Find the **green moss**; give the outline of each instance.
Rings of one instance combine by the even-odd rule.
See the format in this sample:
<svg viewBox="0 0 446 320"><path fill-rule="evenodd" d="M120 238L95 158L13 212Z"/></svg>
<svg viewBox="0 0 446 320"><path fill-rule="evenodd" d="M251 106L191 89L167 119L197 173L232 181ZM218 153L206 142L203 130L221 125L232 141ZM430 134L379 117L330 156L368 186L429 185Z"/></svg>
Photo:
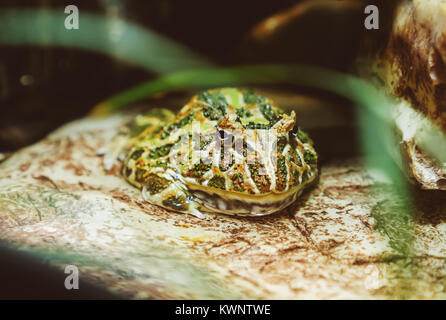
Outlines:
<svg viewBox="0 0 446 320"><path fill-rule="evenodd" d="M412 213L397 196L394 196L391 191L390 194L394 197L393 201L382 201L372 208L372 213L376 223L375 227L381 234L387 236L391 247L402 256L407 256L413 253L412 249L414 238L413 226L414 222L414 218Z"/></svg>
<svg viewBox="0 0 446 320"><path fill-rule="evenodd" d="M423 264L418 262L414 247L416 235L415 231L416 217L412 206L408 205L411 200L408 196L404 196L395 191L392 187L378 186L370 196L386 194L386 199L379 202L372 208L372 215L375 221L374 227L379 233L387 238L390 246L394 250L381 255L380 259L386 262L387 274L388 278L394 280L394 284L391 293L392 297L399 299L412 299L426 294L420 288L420 282L423 282Z"/></svg>

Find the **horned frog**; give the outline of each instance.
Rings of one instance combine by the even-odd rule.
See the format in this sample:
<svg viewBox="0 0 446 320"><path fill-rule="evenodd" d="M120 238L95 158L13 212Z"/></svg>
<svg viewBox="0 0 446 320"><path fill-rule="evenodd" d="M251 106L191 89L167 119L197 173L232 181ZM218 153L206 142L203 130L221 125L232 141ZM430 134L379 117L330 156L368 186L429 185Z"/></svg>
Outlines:
<svg viewBox="0 0 446 320"><path fill-rule="evenodd" d="M308 135L297 126L295 111L288 115L278 108L273 101L250 90L233 88L220 88L201 92L194 96L176 115L167 109L154 109L143 115L138 115L128 124L122 128L112 141L104 158L104 166L107 170L112 167L117 158L123 161L122 174L128 182L141 190L143 199L151 203L174 211L193 214L198 217L204 217L203 213L214 212L232 215L259 216L271 214L285 208L296 200L305 188L315 180L318 174L317 163L318 156Z"/></svg>

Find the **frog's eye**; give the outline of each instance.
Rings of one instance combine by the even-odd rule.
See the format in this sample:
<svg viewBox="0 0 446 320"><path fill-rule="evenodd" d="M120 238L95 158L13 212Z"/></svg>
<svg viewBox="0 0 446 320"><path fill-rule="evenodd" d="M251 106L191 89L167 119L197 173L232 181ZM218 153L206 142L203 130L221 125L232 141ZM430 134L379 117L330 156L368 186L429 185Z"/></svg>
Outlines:
<svg viewBox="0 0 446 320"><path fill-rule="evenodd" d="M230 133L227 132L223 130L220 130L218 131L220 139L226 144L228 143L232 143L234 136Z"/></svg>

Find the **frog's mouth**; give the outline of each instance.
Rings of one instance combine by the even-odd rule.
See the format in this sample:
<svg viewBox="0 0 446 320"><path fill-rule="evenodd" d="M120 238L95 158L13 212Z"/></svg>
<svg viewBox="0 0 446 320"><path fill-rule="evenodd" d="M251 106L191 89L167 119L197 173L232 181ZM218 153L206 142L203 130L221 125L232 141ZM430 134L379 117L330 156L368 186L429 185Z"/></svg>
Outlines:
<svg viewBox="0 0 446 320"><path fill-rule="evenodd" d="M201 206L200 210L204 212L213 212L241 216L263 216L275 213L284 209L297 200L307 186L314 183L317 175L315 175L306 182L293 188L286 192L281 193L255 194L254 195L235 192L225 191L196 184L188 184L188 188L200 202Z"/></svg>

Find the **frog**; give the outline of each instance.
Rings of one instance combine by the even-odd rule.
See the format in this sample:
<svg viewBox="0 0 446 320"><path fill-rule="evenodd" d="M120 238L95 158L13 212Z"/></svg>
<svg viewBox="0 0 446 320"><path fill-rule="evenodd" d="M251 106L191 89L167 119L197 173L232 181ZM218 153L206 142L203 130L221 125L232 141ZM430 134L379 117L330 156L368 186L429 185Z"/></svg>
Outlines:
<svg viewBox="0 0 446 320"><path fill-rule="evenodd" d="M110 143L103 160L105 169L110 170L118 159L121 163L121 173L127 182L140 190L142 198L148 202L174 212L189 214L202 218L211 213L239 216L265 216L284 209L296 201L307 187L313 184L318 176L318 156L311 138L297 123L295 110L287 114L271 99L248 88L225 87L204 90L194 95L176 114L168 109L154 108L143 114L139 114L121 128Z"/></svg>

